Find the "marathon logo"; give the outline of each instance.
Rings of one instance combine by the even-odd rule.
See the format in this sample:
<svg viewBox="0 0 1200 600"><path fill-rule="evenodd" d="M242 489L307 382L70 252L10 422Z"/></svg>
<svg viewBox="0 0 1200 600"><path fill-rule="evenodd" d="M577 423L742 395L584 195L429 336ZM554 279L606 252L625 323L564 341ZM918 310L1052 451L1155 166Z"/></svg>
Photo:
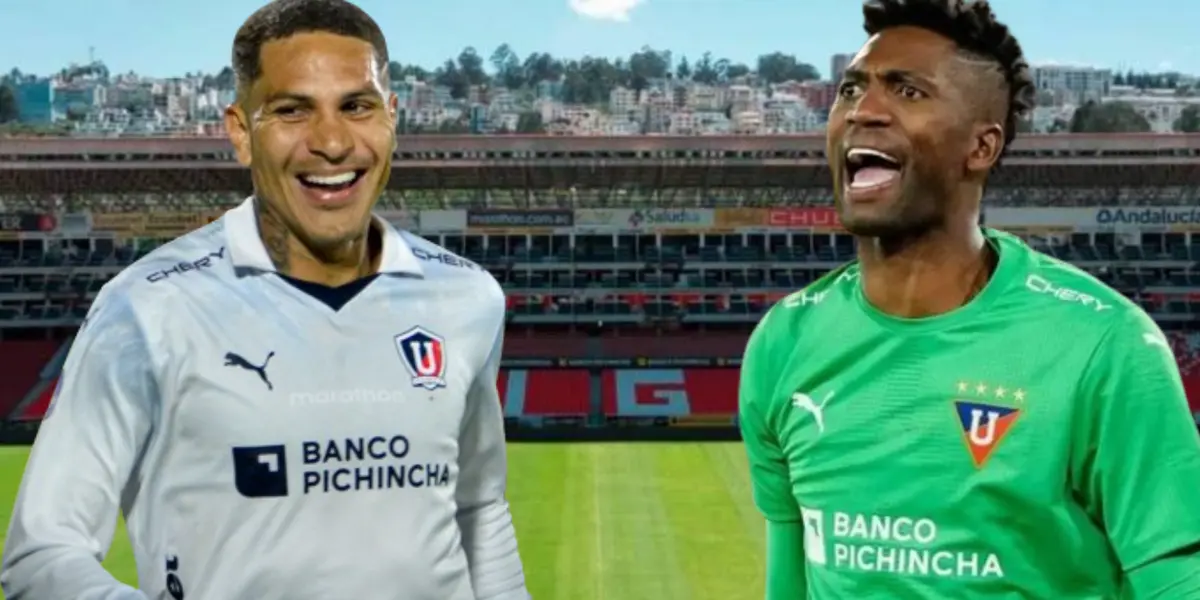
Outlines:
<svg viewBox="0 0 1200 600"><path fill-rule="evenodd" d="M1100 225L1130 225L1153 226L1188 225L1200 225L1200 208L1188 207L1178 208L1147 208L1143 209L1103 208L1096 213L1096 222Z"/></svg>
<svg viewBox="0 0 1200 600"><path fill-rule="evenodd" d="M572 227L574 223L573 212L568 210L536 210L524 211L502 210L470 210L467 215L467 226L473 228L567 228Z"/></svg>
<svg viewBox="0 0 1200 600"><path fill-rule="evenodd" d="M302 488L304 494L398 489L449 486L451 479L451 466L446 463L426 463L412 460L410 440L403 435L381 436L301 442L303 471Z"/></svg>
<svg viewBox="0 0 1200 600"><path fill-rule="evenodd" d="M162 270L152 273L144 278L150 283L156 283L165 280L174 275L180 275L192 271L204 269L215 265L217 260L223 259L225 251L225 247L221 247L220 249L194 261L188 262L180 262L168 269Z"/></svg>

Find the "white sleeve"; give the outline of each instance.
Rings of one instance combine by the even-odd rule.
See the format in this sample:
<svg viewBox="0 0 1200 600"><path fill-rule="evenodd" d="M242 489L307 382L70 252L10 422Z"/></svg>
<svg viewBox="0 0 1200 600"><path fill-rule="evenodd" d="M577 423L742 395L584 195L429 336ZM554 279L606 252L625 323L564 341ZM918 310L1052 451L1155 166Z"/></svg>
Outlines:
<svg viewBox="0 0 1200 600"><path fill-rule="evenodd" d="M468 560L473 590L478 600L524 600L529 598L508 503L505 497L507 470L504 423L497 386L497 379L502 349L504 324L501 317L492 348L483 369L478 373L469 393L460 436L459 473L456 494L458 506L457 519L462 535L462 544Z"/></svg>
<svg viewBox="0 0 1200 600"><path fill-rule="evenodd" d="M150 435L155 387L149 365L151 357L140 328L126 300L110 296L109 301L93 310L69 351L55 394L35 441L20 487L8 529L0 572L0 585L8 600L146 600L142 593L117 581L100 565L113 538L123 497L131 507L139 483L131 477Z"/></svg>

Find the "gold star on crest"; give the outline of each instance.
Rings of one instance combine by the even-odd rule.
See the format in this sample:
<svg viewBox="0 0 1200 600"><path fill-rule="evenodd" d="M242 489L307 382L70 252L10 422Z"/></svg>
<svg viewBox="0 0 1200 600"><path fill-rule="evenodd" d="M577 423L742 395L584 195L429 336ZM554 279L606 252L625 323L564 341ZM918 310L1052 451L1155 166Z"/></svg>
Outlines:
<svg viewBox="0 0 1200 600"><path fill-rule="evenodd" d="M1016 403L1024 403L1027 398L1027 391L1021 388L1011 388L1004 385L999 385L991 386L983 382L973 382L961 380L955 384L957 393L961 395L970 395L981 398L993 398L999 400L1005 400L1010 399Z"/></svg>

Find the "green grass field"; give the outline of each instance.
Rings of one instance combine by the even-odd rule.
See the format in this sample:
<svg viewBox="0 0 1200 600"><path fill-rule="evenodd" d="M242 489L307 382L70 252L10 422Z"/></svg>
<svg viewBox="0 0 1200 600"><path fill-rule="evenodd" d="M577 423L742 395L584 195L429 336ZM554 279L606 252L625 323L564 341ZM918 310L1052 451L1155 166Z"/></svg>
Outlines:
<svg viewBox="0 0 1200 600"><path fill-rule="evenodd" d="M509 495L530 590L535 600L757 600L763 598L764 522L752 505L746 461L739 443L665 443L643 444L510 444L509 449L510 478ZM26 448L0 448L0 513L6 528L28 452ZM122 582L137 583L133 558L122 526L104 563Z"/></svg>

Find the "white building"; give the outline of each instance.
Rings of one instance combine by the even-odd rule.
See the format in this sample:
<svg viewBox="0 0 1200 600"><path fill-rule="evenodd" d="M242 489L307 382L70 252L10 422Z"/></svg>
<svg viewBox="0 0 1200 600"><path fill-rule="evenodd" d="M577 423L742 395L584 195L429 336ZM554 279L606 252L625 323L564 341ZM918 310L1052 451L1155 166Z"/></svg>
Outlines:
<svg viewBox="0 0 1200 600"><path fill-rule="evenodd" d="M1114 88L1114 94L1104 99L1106 101L1118 101L1128 103L1149 122L1153 131L1160 133L1166 133L1174 131L1174 124L1180 117L1185 109L1190 106L1200 106L1200 98L1189 96L1179 96L1173 89L1151 90L1138 91L1126 86L1119 86Z"/></svg>
<svg viewBox="0 0 1200 600"><path fill-rule="evenodd" d="M735 114L746 112L757 112L761 110L762 90L745 85L731 85L727 91L727 98L731 113Z"/></svg>
<svg viewBox="0 0 1200 600"><path fill-rule="evenodd" d="M698 111L722 111L728 99L728 94L725 88L700 84L693 84L687 96L688 108Z"/></svg>
<svg viewBox="0 0 1200 600"><path fill-rule="evenodd" d="M733 113L733 127L734 133L742 135L752 135L764 133L765 120L762 112L753 110L740 111L742 112Z"/></svg>
<svg viewBox="0 0 1200 600"><path fill-rule="evenodd" d="M623 115L628 114L634 111L638 108L638 95L637 91L619 85L610 92L609 103L609 109L612 114L617 115Z"/></svg>
<svg viewBox="0 0 1200 600"><path fill-rule="evenodd" d="M1048 65L1039 65L1032 68L1033 79L1038 90L1048 92L1053 95L1057 103L1080 104L1089 101L1097 101L1109 94L1112 85L1113 75L1111 70L1084 66Z"/></svg>

